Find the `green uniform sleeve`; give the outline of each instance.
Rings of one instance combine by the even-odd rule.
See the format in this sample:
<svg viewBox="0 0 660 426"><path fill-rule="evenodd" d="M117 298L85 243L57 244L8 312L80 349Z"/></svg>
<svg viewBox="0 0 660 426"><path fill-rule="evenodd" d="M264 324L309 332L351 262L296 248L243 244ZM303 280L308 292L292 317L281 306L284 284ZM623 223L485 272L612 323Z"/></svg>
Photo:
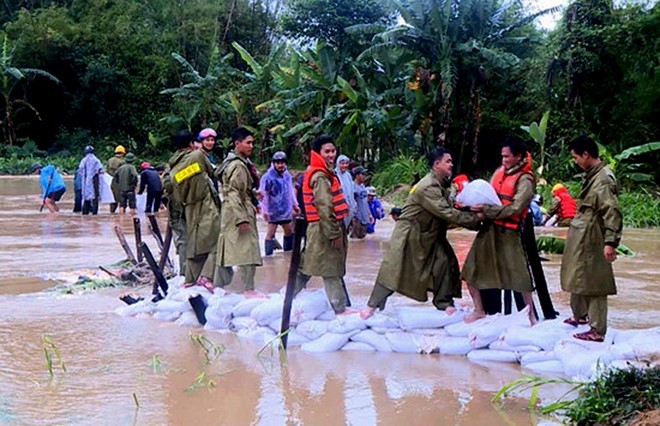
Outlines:
<svg viewBox="0 0 660 426"><path fill-rule="evenodd" d="M471 229L476 229L480 222L476 214L469 212L465 212L454 208L443 192L442 189L436 186L430 186L423 189L420 193L416 194L420 205L433 215L451 224Z"/></svg>
<svg viewBox="0 0 660 426"><path fill-rule="evenodd" d="M312 189L314 198L314 204L320 218L320 226L321 232L327 239L332 240L341 237L343 233L340 223L337 219L335 214L332 200L331 183L329 179L319 172L310 178L310 185Z"/></svg>
<svg viewBox="0 0 660 426"><path fill-rule="evenodd" d="M603 221L604 233L604 241L606 245L610 245L614 247L618 246L620 242L622 234L622 215L619 206L617 196L616 182L611 181L599 187L597 192L598 200L598 213L601 217Z"/></svg>
<svg viewBox="0 0 660 426"><path fill-rule="evenodd" d="M493 205L483 205L483 212L488 219L501 219L521 214L524 210L528 208L530 202L534 194L534 189L533 178L529 175L522 175L518 181L515 194L512 203L508 205L497 206Z"/></svg>
<svg viewBox="0 0 660 426"><path fill-rule="evenodd" d="M551 216L555 214L559 211L560 203L560 198L558 197L553 197L551 206L548 210L547 212L548 216Z"/></svg>
<svg viewBox="0 0 660 426"><path fill-rule="evenodd" d="M250 221L250 214L248 209L253 209L250 199L247 195L251 191L250 184L250 177L246 166L239 160L233 160L227 167L223 174L223 193L224 197L223 206L223 210L233 219L236 226Z"/></svg>

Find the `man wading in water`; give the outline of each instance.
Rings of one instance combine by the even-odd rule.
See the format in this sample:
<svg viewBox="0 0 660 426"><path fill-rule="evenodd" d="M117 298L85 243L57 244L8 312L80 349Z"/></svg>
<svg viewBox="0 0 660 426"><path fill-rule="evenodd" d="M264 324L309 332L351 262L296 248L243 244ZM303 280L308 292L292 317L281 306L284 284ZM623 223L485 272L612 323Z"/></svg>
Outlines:
<svg viewBox="0 0 660 426"><path fill-rule="evenodd" d="M412 188L394 228L389 247L383 258L375 284L368 302L368 309L361 311L361 317L365 319L371 316L377 308L384 309L387 298L395 292L422 302L427 301L429 291L433 292L433 304L439 309L451 314L455 312L453 297L461 297L461 285L458 262L453 250L446 237L448 227L453 224L475 230L484 216L480 213L465 212L455 209L449 199L449 187L453 166L451 154L443 148L436 148L428 155L428 163L431 170L425 177Z"/></svg>

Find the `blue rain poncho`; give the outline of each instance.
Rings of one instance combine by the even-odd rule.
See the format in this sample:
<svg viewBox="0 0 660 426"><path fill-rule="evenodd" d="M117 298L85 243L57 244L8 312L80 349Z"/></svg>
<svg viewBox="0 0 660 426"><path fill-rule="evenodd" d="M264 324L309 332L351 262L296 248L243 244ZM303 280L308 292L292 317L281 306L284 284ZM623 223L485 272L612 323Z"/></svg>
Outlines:
<svg viewBox="0 0 660 426"><path fill-rule="evenodd" d="M262 176L259 189L263 196L260 204L263 212L269 215L269 222L278 222L292 220L293 210L293 206L298 206L291 176L289 172L285 169L282 174L280 173L271 165L266 173Z"/></svg>
<svg viewBox="0 0 660 426"><path fill-rule="evenodd" d="M53 165L47 165L41 169L40 175L39 179L41 188L41 197L44 198L48 195L58 191L66 188L63 179L59 173L58 173Z"/></svg>

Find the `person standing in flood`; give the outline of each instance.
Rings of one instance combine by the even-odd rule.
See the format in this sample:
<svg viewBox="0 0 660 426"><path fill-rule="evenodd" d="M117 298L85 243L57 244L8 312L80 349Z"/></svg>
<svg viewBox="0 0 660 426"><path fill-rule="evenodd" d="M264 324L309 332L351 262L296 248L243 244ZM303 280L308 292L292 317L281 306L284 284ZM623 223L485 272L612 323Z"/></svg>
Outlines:
<svg viewBox="0 0 660 426"><path fill-rule="evenodd" d="M521 237L521 227L528 210L529 204L534 194L534 179L531 166L531 160L525 142L518 138L507 138L501 148L502 166L494 172L491 183L503 205L478 205L470 208L475 212L482 212L489 221L479 230L466 259L462 273L462 277L467 283L475 307L473 313L466 318L464 322L472 322L486 315L480 290L493 289L506 289L520 292L529 310L530 323L534 324L536 320L532 305L532 282Z"/></svg>
<svg viewBox="0 0 660 426"><path fill-rule="evenodd" d="M213 170L204 153L195 149L195 136L187 130L182 130L175 135L174 142L177 151L170 160L170 168L167 185L171 185L172 195L178 205L183 207L183 216L185 220L185 228L187 232L185 253L186 257L185 280L184 286L200 285L213 292L213 278L215 270L215 251L220 222L220 201L213 187L211 179Z"/></svg>
<svg viewBox="0 0 660 426"><path fill-rule="evenodd" d="M354 195L354 183L352 174L349 168L351 160L345 155L341 155L337 158L337 162L335 172L338 179L341 185L341 188L348 206L348 215L343 219L344 225L347 230L350 230L351 225L357 209L357 205Z"/></svg>
<svg viewBox="0 0 660 426"><path fill-rule="evenodd" d="M372 216L369 208L367 190L365 185L367 170L360 166L358 166L353 169L352 173L354 177L353 186L353 195L356 205L356 213L353 219L351 232L350 236L353 238L364 239L367 233L367 226L375 221Z"/></svg>
<svg viewBox="0 0 660 426"><path fill-rule="evenodd" d="M312 143L309 166L304 176L303 189L304 208L307 224L306 244L301 255L301 261L294 291L294 296L304 289L311 276L322 276L327 297L336 315L356 313L356 310L347 309L348 297L343 278L346 271L347 237L344 220L348 215L348 206L338 178L333 169L336 153L333 140L328 135L321 135L316 137Z"/></svg>
<svg viewBox="0 0 660 426"><path fill-rule="evenodd" d="M91 214L95 216L98 212L98 208L100 192L100 180L103 173L103 167L99 159L95 156L93 147L89 145L84 148L84 156L79 165L78 170L81 179L82 189L82 214L85 215Z"/></svg>
<svg viewBox="0 0 660 426"><path fill-rule="evenodd" d="M146 188L147 194L146 198L145 211L148 214L154 214L159 212L163 193L163 189L159 173L147 162L143 162L140 167L140 185L138 194L142 194Z"/></svg>
<svg viewBox="0 0 660 426"><path fill-rule="evenodd" d="M59 213L59 208L56 203L60 200L66 190L65 184L60 174L53 165L48 165L44 167L38 163L32 167L32 173L39 172L39 180L41 188L42 206L47 207L50 213Z"/></svg>
<svg viewBox="0 0 660 426"><path fill-rule="evenodd" d="M238 266L239 272L245 288L245 297L265 297L262 293L255 290L255 281L256 267L262 264L256 220L257 208L258 203L255 198L255 185L259 180L249 158L253 150L254 138L252 133L244 127L239 127L231 134L231 140L234 148L225 159L220 168L215 171L221 185L223 196L223 210L221 228L217 241L217 266L215 280L216 286L225 287L233 281L233 266Z"/></svg>
<svg viewBox="0 0 660 426"><path fill-rule="evenodd" d="M275 236L278 226L282 226L284 232L283 251L291 251L293 247L293 230L292 221L294 216L300 213L291 176L287 169L287 157L284 152L278 151L273 154L270 167L261 179L259 190L263 197L260 203L264 219L268 223L268 227L265 239L265 256L272 255L276 246L275 241Z"/></svg>
<svg viewBox="0 0 660 426"><path fill-rule="evenodd" d="M569 143L571 154L576 164L586 172L579 197L576 216L570 223L562 260L560 277L562 289L570 293L570 303L573 316L563 321L569 325L590 324L590 331L574 334L575 339L602 342L607 330L607 296L617 292L612 266L616 258L616 249L620 243L622 232L622 216L617 199L618 189L614 173L598 155L598 145L586 135L581 135Z"/></svg>
<svg viewBox="0 0 660 426"><path fill-rule="evenodd" d="M136 211L136 189L138 182L138 174L134 165L135 157L133 153L128 153L125 157L124 163L117 169L113 178L113 184L116 184L119 191L119 196L120 214L126 214L126 207L130 208L131 215L134 215Z"/></svg>
<svg viewBox="0 0 660 426"><path fill-rule="evenodd" d="M122 145L118 145L114 151L115 155L108 160L107 164L106 171L108 175L114 178L116 172L124 163L124 158L126 154L126 150ZM115 213L117 209L120 198L120 193L118 183L113 179L111 186L111 190L115 201L114 203L110 203L110 213Z"/></svg>
<svg viewBox="0 0 660 426"><path fill-rule="evenodd" d="M462 295L459 265L455 254L447 239L447 228L453 224L475 230L483 218L483 214L457 210L450 199L450 179L453 168L452 156L444 148L438 147L430 152L428 158L430 172L411 189L394 228L389 247L384 256L366 309L361 312L362 318L368 318L378 309L384 309L387 299L395 292L421 302L427 301L429 291L433 292L433 305L451 315L455 312L453 299Z"/></svg>

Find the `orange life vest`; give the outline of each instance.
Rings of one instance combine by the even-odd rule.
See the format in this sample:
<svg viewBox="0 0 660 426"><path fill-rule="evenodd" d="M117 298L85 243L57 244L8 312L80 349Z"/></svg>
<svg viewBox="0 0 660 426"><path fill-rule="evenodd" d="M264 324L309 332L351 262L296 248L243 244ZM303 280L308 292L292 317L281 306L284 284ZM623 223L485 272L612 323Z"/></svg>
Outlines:
<svg viewBox="0 0 660 426"><path fill-rule="evenodd" d="M560 188L554 191L553 190L553 195L560 199L559 208L559 216L563 219L573 219L576 214L576 201L571 197L566 188Z"/></svg>
<svg viewBox="0 0 660 426"><path fill-rule="evenodd" d="M510 174L506 174L503 166L497 169L493 175L490 183L495 190L503 205L510 205L513 201L515 195L517 184L521 176L525 174L532 174L531 167L531 157L528 153L527 158L527 162L520 170L515 173ZM520 226L527 214L529 208L524 208L520 214L500 219L494 220L495 224L508 229L519 230Z"/></svg>
<svg viewBox="0 0 660 426"><path fill-rule="evenodd" d="M313 191L310 185L311 178L316 173L321 172L326 174L331 179L331 190L334 214L337 221L343 220L348 214L349 209L345 199L338 179L335 174L328 171L326 167L323 159L316 151L311 151L310 156L310 164L304 175L302 190L305 215L307 222L316 222L321 219L316 208L314 201Z"/></svg>

